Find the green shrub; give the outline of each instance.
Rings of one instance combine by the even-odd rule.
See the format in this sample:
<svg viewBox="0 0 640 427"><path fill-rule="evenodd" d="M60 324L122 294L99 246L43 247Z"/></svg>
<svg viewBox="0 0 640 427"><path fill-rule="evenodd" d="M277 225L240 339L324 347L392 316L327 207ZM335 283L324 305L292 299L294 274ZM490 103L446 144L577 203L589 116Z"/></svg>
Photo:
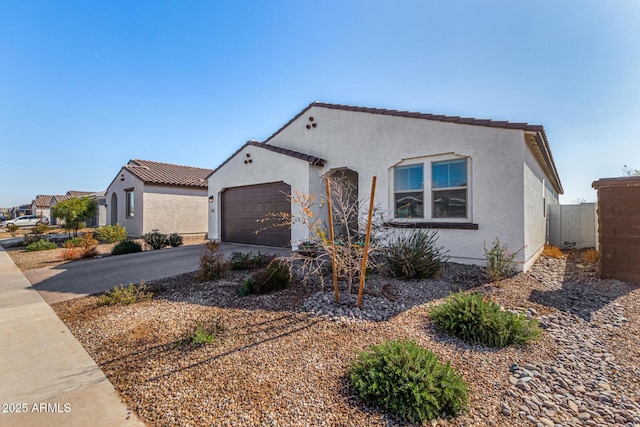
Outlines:
<svg viewBox="0 0 640 427"><path fill-rule="evenodd" d="M111 254L114 255L118 255L131 253L142 252L142 247L139 243L129 239L125 239L117 243L112 249Z"/></svg>
<svg viewBox="0 0 640 427"><path fill-rule="evenodd" d="M200 258L200 270L198 271L196 276L199 281L207 281L216 280L225 277L229 271L230 267L229 262L225 261L223 255L216 252L218 248L218 243L210 240L205 247L205 251Z"/></svg>
<svg viewBox="0 0 640 427"><path fill-rule="evenodd" d="M403 417L414 423L424 423L441 415L454 416L464 410L468 403L468 385L450 365L441 363L435 354L410 340L391 340L378 345L370 346L368 351L360 353L358 358L349 366L349 377L353 388L361 399L369 405L388 411L399 417Z"/></svg>
<svg viewBox="0 0 640 427"><path fill-rule="evenodd" d="M173 233L168 236L167 241L169 246L174 247L178 247L182 245L183 245L183 237L177 233Z"/></svg>
<svg viewBox="0 0 640 427"><path fill-rule="evenodd" d="M19 229L20 228L16 225L12 223L12 224L7 225L6 229L11 235L15 237L16 234Z"/></svg>
<svg viewBox="0 0 640 427"><path fill-rule="evenodd" d="M417 279L432 278L440 271L442 263L448 258L442 247L436 246L438 238L436 230L414 229L398 234L391 238L384 252L384 256L390 274L394 277L401 279Z"/></svg>
<svg viewBox="0 0 640 427"><path fill-rule="evenodd" d="M257 255L255 255L251 252L247 253L237 252L232 252L230 259L230 268L233 270L252 270L266 267L275 257L274 255L263 254L259 251Z"/></svg>
<svg viewBox="0 0 640 427"><path fill-rule="evenodd" d="M86 223L82 221L80 221L77 223L77 227L76 230L80 230L86 228Z"/></svg>
<svg viewBox="0 0 640 427"><path fill-rule="evenodd" d="M97 304L98 306L113 305L127 305L150 299L152 298L152 292L147 292L144 283L141 283L138 287L131 283L127 288L122 285L116 285L113 290L107 291L99 297Z"/></svg>
<svg viewBox="0 0 640 427"><path fill-rule="evenodd" d="M266 269L260 270L244 281L241 288L238 292L241 297L248 294L262 294L284 289L290 286L292 279L289 267L284 261L274 259L267 267Z"/></svg>
<svg viewBox="0 0 640 427"><path fill-rule="evenodd" d="M119 225L118 223L114 225L109 225L97 228L95 231L95 235L98 240L102 242L114 243L126 239L127 235L126 228Z"/></svg>
<svg viewBox="0 0 640 427"><path fill-rule="evenodd" d="M467 342L481 344L493 347L503 347L513 344L525 344L539 337L541 333L536 321L527 319L524 315L502 310L500 305L478 293L468 294L456 293L449 296L445 302L431 309L430 316L441 329Z"/></svg>
<svg viewBox="0 0 640 427"><path fill-rule="evenodd" d="M146 233L142 236L145 243L149 246L154 250L161 249L169 244L167 235L160 233L158 229L153 229L150 233Z"/></svg>
<svg viewBox="0 0 640 427"><path fill-rule="evenodd" d="M485 254L487 277L494 282L498 282L503 279L513 274L515 270L515 264L514 260L518 257L523 248L515 252L510 251L507 244L501 245L497 236L488 249L484 244L483 249Z"/></svg>
<svg viewBox="0 0 640 427"><path fill-rule="evenodd" d="M48 232L50 228L48 224L40 223L31 228L31 233L35 235L42 235Z"/></svg>
<svg viewBox="0 0 640 427"><path fill-rule="evenodd" d="M209 344L213 342L219 335L225 329L218 323L214 323L206 327L201 321L196 322L196 327L192 336L190 340L193 344Z"/></svg>
<svg viewBox="0 0 640 427"><path fill-rule="evenodd" d="M76 236L67 240L63 243L64 248L80 247L82 244L82 239L80 236Z"/></svg>
<svg viewBox="0 0 640 427"><path fill-rule="evenodd" d="M28 245L26 249L27 252L49 250L56 249L57 247L56 243L53 242L48 240L42 239L39 240Z"/></svg>

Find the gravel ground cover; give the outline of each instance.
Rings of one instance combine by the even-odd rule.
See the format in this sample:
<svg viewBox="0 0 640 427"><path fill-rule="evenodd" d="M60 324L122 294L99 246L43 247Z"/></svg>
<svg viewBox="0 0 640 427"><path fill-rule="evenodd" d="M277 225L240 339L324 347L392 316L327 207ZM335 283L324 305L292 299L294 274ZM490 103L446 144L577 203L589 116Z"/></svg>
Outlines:
<svg viewBox="0 0 640 427"><path fill-rule="evenodd" d="M25 252L25 246L19 246L7 245L3 247L15 263L17 267L24 271L34 269L52 267L70 262L86 262L87 260L83 259L71 261L63 260L62 257L64 249L63 248L41 251ZM116 243L100 243L97 247L98 257L110 256L113 247ZM184 236L184 245L193 245L206 243L203 235L195 235L193 236ZM149 250L142 239L136 240L143 246L143 250ZM169 247L162 250L170 249Z"/></svg>
<svg viewBox="0 0 640 427"><path fill-rule="evenodd" d="M481 269L448 263L440 280L404 282L373 274L367 282L363 309L333 304L333 290L297 283L287 290L268 295L239 297L236 293L247 273L235 272L222 281L197 283L191 273L147 284L157 292L155 299L127 306L96 307L97 295L64 302L52 306L120 392L127 405L146 423L159 426L240 425L291 426L342 425L403 425L407 423L365 406L351 391L345 371L357 352L388 338L412 338L450 363L470 384L470 407L466 413L452 420L439 419L434 425L451 426L640 425L640 345L640 288L623 282L595 279L593 265L581 263L579 257L556 259L543 256L529 272L503 281L499 287L483 282ZM429 309L452 291L473 289L491 296L507 309L521 311L539 320L545 329L541 339L531 345L498 349L466 344L437 330L428 317ZM213 344L196 345L189 342L198 321L217 332Z"/></svg>

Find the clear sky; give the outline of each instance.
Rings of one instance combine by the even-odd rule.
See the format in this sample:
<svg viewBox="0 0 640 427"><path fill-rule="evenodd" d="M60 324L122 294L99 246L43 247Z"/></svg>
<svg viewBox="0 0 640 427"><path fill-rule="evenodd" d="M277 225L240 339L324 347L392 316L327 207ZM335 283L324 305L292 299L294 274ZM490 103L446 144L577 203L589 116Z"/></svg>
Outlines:
<svg viewBox="0 0 640 427"><path fill-rule="evenodd" d="M621 175L624 164L640 170L640 0L434 1L323 0L319 1L130 1L0 0L0 208L30 202L38 194L64 194L67 190L103 191L131 157L214 169L248 139L264 140L312 101L544 124L565 191L560 201L570 203L578 199L595 200L592 180Z"/></svg>

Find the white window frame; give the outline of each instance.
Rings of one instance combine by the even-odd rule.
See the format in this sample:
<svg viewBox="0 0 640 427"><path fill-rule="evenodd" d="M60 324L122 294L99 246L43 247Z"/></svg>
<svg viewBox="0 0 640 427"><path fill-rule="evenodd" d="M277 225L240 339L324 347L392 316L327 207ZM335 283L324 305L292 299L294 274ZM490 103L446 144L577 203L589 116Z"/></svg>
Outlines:
<svg viewBox="0 0 640 427"><path fill-rule="evenodd" d="M135 192L133 188L124 190L125 194L125 219L133 219L135 215Z"/></svg>
<svg viewBox="0 0 640 427"><path fill-rule="evenodd" d="M434 222L467 222L472 218L470 212L471 203L470 194L471 182L470 167L470 158L462 156L451 156L453 157L441 159L432 160L429 165L429 175L430 203L429 208L430 216L430 220ZM434 193L441 191L451 191L454 190L466 190L466 215L463 217L435 217L433 211ZM433 168L434 164L447 162L458 161L461 160L465 160L466 185L462 186L439 188L434 188L432 180L433 178Z"/></svg>
<svg viewBox="0 0 640 427"><path fill-rule="evenodd" d="M398 164L391 168L392 182L391 192L392 194L391 201L393 216L394 220L410 221L415 219L422 220L426 219L426 204L425 181L425 162L412 162L414 163ZM422 166L422 190L423 200L422 198L423 209L422 216L404 217L396 217L396 194L401 193L413 193L421 191L416 189L396 191L395 186L395 180L396 170L399 168L415 167L416 166Z"/></svg>
<svg viewBox="0 0 640 427"><path fill-rule="evenodd" d="M414 158L404 159L389 168L389 199L388 206L394 223L421 223L425 222L434 223L466 223L473 222L473 179L472 168L473 164L471 156L459 154L454 152L449 152ZM467 206L466 217L444 218L434 218L433 211L432 164L452 160L466 160L467 186L466 184L467 196ZM423 164L423 179L424 183L423 188L424 202L423 217L404 218L395 216L395 171L397 167L417 165Z"/></svg>

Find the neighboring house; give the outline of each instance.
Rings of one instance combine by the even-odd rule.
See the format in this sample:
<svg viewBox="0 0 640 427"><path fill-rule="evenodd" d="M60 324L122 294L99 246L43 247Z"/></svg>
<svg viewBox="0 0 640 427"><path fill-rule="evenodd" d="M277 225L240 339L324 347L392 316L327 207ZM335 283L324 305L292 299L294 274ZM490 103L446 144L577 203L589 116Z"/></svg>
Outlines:
<svg viewBox="0 0 640 427"><path fill-rule="evenodd" d="M31 215L32 213L32 205L30 204L25 204L23 205L15 206L10 209L10 219L14 219L20 216L27 215Z"/></svg>
<svg viewBox="0 0 640 427"><path fill-rule="evenodd" d="M49 210L58 203L75 197L88 197L95 200L97 204L97 208L96 215L86 220L86 225L89 227L98 227L106 225L107 223L106 201L105 192L78 191L70 190L64 195L57 195L51 196ZM49 217L52 225L64 225L64 221L59 218L53 218Z"/></svg>
<svg viewBox="0 0 640 427"><path fill-rule="evenodd" d="M164 233L177 233L181 234L198 233L207 233L207 183L206 178L213 170L135 159L131 159L127 165L123 166L106 190L107 210L107 223L112 224L118 223L126 228L129 235L138 236L156 229Z"/></svg>
<svg viewBox="0 0 640 427"><path fill-rule="evenodd" d="M35 199L32 201L32 205L31 210L32 214L40 216L40 215L45 216L51 220L50 210L50 206L53 195L37 195Z"/></svg>
<svg viewBox="0 0 640 427"><path fill-rule="evenodd" d="M563 191L543 127L536 125L320 103L311 104L263 142L248 141L209 176L209 239L279 246L297 245L309 237L306 226L294 222L290 229L285 227L256 233L263 225L257 221L268 212L297 212L285 195L298 193L315 194L320 197L326 193L320 177L337 173L357 184L360 199L369 195L372 177L377 176L376 204L386 213L388 229L393 233L407 227L438 229L439 244L447 248L453 262L484 264L483 245L489 245L497 237L512 250L523 249L518 259L521 269L527 269L542 251L546 240L546 220L548 205L558 203L558 197ZM326 208L316 213L326 218ZM360 206L361 212L369 206Z"/></svg>

